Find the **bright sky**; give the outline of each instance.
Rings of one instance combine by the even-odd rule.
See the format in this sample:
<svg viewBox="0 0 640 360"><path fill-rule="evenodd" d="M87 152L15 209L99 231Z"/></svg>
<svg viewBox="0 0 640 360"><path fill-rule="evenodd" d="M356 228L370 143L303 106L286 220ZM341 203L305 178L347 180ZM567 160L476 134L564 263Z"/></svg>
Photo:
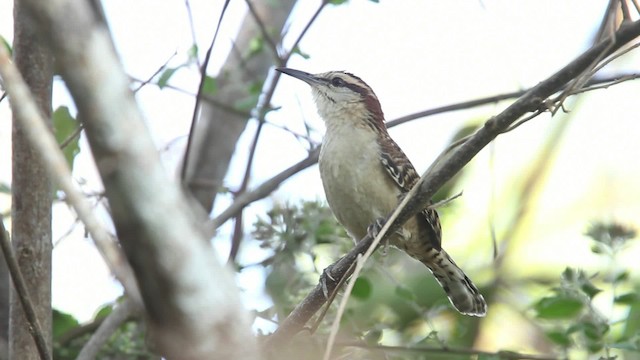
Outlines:
<svg viewBox="0 0 640 360"><path fill-rule="evenodd" d="M573 0L429 2L423 1L380 1L351 0L348 5L326 8L300 45L303 51L311 55L310 60L294 57L288 66L312 72L347 70L363 78L376 91L388 120L421 110L530 87L552 74L588 47L599 24L607 2ZM531 266L588 266L593 260L581 236L587 223L594 219L612 219L636 225L640 211L637 157L640 151L637 135L637 96L640 84L636 81L591 93L576 107L540 200L539 208L546 212L532 217L531 232L519 247L521 263L513 272L522 273ZM470 261L483 264L491 262L491 244L485 244L471 257L468 245L479 232L487 231L486 218L476 214L487 212L492 186L498 198L507 195L514 182L532 163L546 135L562 117L541 116L495 142L492 161L487 150L469 165L475 170L473 180L464 183L463 216L456 217L462 222L446 228L448 252L469 257ZM179 65L192 43L184 1L141 1L111 0L105 6L115 41L127 71L134 77L146 79L177 51L170 65ZM112 300L120 291L90 243L78 228L54 248L53 306L87 320L99 306ZM418 120L389 131L422 173L457 129L469 121L486 119L500 111L502 106L490 106ZM175 165L183 149L174 142L188 132L194 98L150 85L136 94L159 149L175 144L163 153L169 168ZM303 133L303 120L310 122L320 140L324 126L316 114L307 85L284 76L273 103L283 109L270 114L268 120ZM275 127L266 127L257 152L252 182L254 186L304 157L306 149L289 134ZM270 200L285 202L301 198L324 199L316 166L285 183ZM207 49L223 1L195 0L191 2L200 50ZM226 55L245 10L244 2L233 1L225 18L210 70L213 74ZM0 182L10 182L10 113L7 101L0 102ZM86 146L75 162L74 173L78 179L86 179L88 190L100 187ZM242 178L247 145L255 129L252 122L242 140L226 184L232 187ZM302 1L292 16L288 44L295 38L317 7L317 1ZM248 306L264 303L260 295L260 275L253 273L238 280L246 290ZM56 205L54 240L60 239L73 224L65 205ZM639 72L637 51L607 67L606 73ZM11 1L1 1L0 6L0 35L12 39ZM194 91L197 75L193 69L179 72L170 83ZM58 82L54 106L70 103ZM640 256L637 246L621 259L629 263ZM251 214L264 213L269 201L250 207ZM0 212L9 209L9 197L0 194ZM258 256L248 251L242 257L248 261Z"/></svg>

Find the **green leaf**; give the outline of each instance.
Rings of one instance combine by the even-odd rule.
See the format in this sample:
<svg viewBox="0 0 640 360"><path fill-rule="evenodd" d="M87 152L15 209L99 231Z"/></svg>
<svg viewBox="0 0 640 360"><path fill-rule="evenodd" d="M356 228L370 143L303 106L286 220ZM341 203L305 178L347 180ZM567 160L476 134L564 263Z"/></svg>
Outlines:
<svg viewBox="0 0 640 360"><path fill-rule="evenodd" d="M263 37L259 35L260 36L256 36L250 40L250 42L248 46L249 52L248 57L251 57L263 51L264 47L264 41Z"/></svg>
<svg viewBox="0 0 640 360"><path fill-rule="evenodd" d="M217 91L217 85L216 78L208 76L205 76L205 78L202 90L203 94L211 95L215 95Z"/></svg>
<svg viewBox="0 0 640 360"><path fill-rule="evenodd" d="M630 304L637 303L640 299L640 298L637 293L633 292L629 293L628 293L621 295L615 297L614 302L620 304Z"/></svg>
<svg viewBox="0 0 640 360"><path fill-rule="evenodd" d="M382 336L382 331L378 329L372 329L365 334L364 339L365 343L372 346L379 344L379 342Z"/></svg>
<svg viewBox="0 0 640 360"><path fill-rule="evenodd" d="M166 68L162 73L159 78L157 82L158 88L162 89L167 86L168 82L170 79L180 67L176 67L178 68Z"/></svg>
<svg viewBox="0 0 640 360"><path fill-rule="evenodd" d="M13 55L13 51L10 43L2 36L0 36L0 40L1 46L4 46L9 54L10 57L14 56Z"/></svg>
<svg viewBox="0 0 640 360"><path fill-rule="evenodd" d="M255 95L250 95L242 99L235 102L234 104L234 108L241 111L248 111L252 109L256 106L259 99L259 95L253 94Z"/></svg>
<svg viewBox="0 0 640 360"><path fill-rule="evenodd" d="M581 290L591 299L597 294L601 292L602 290L596 287L587 279L585 279L583 284L581 286Z"/></svg>
<svg viewBox="0 0 640 360"><path fill-rule="evenodd" d="M54 309L52 313L53 335L54 339L64 334L70 330L79 326L79 321L71 315Z"/></svg>
<svg viewBox="0 0 640 360"><path fill-rule="evenodd" d="M406 300L409 301L415 301L416 297L413 291L412 291L408 288L401 286L397 286L395 289L395 294L401 298Z"/></svg>
<svg viewBox="0 0 640 360"><path fill-rule="evenodd" d="M72 117L67 106L62 106L57 108L52 115L53 125L55 133L55 137L58 143L61 144L65 141L76 131L78 124L75 118ZM62 150L69 166L73 169L73 161L76 155L80 152L79 143L79 135L78 135L66 144L66 145Z"/></svg>
<svg viewBox="0 0 640 360"><path fill-rule="evenodd" d="M344 4L349 0L329 0L328 3L334 5L340 5Z"/></svg>
<svg viewBox="0 0 640 360"><path fill-rule="evenodd" d="M0 183L0 193L11 194L11 188L8 184L4 183Z"/></svg>
<svg viewBox="0 0 640 360"><path fill-rule="evenodd" d="M309 59L310 57L310 55L309 54L302 51L299 47L300 46L296 46L293 50L293 52L291 53L299 55L304 59Z"/></svg>
<svg viewBox="0 0 640 360"><path fill-rule="evenodd" d="M565 319L572 318L579 314L583 307L584 306L582 302L576 299L565 296L556 296L552 297L547 297L540 300L535 306L539 318L546 319Z"/></svg>
<svg viewBox="0 0 640 360"><path fill-rule="evenodd" d="M370 280L364 277L359 277L356 281L352 290L351 295L356 298L362 300L366 300L371 296L372 290L372 286Z"/></svg>
<svg viewBox="0 0 640 360"><path fill-rule="evenodd" d="M197 45L198 44L194 44L188 49L187 54L190 60L196 60L198 57L199 49Z"/></svg>
<svg viewBox="0 0 640 360"><path fill-rule="evenodd" d="M558 345L565 347L567 347L571 345L571 340L567 333L561 330L553 330L546 332L546 336L553 342Z"/></svg>
<svg viewBox="0 0 640 360"><path fill-rule="evenodd" d="M629 277L629 272L627 271L623 271L614 278L612 282L615 284L627 280Z"/></svg>
<svg viewBox="0 0 640 360"><path fill-rule="evenodd" d="M96 313L96 314L94 317L94 319L104 318L108 315L113 311L113 304L109 304L102 306Z"/></svg>

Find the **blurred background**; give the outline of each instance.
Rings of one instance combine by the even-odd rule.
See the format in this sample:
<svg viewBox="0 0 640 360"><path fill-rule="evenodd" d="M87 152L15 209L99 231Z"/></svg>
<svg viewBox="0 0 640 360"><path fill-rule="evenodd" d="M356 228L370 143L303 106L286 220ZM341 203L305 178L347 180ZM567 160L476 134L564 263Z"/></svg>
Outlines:
<svg viewBox="0 0 640 360"><path fill-rule="evenodd" d="M639 358L640 305L637 297L640 247L634 239L640 213L638 117L640 85L636 79L569 97L554 117L548 111L501 136L476 156L437 196L441 200L462 192L462 196L440 209L443 226L443 245L475 282L490 304L485 319L470 319L456 314L426 268L395 250L376 256L356 285L343 325L342 340L364 347L374 344L406 347L443 346L492 352L503 350L580 358L619 355L626 359ZM279 50L290 49L313 18L286 66L312 73L343 69L359 76L375 90L388 121L425 110L528 89L559 70L595 43L609 2L603 1L465 1L447 2L354 0L329 2L319 10L319 1L297 1L288 17ZM234 263L246 307L256 313L255 332L266 333L316 284L319 272L353 246L327 209L317 167L312 166L288 179L268 197L247 207L239 221L226 223L213 240L221 260L226 262L234 238L241 243ZM222 1L135 1L113 0L102 3L113 38L168 173L178 179L200 79L199 68L221 15ZM212 211L214 217L232 203L239 189L253 189L302 159L320 144L324 130L306 84L287 77L278 82L264 117L252 108L264 99L264 92L276 79L272 69L265 82L257 84L254 102L231 104L251 117L237 143ZM68 206L58 201L54 206L53 307L81 323L92 322L101 308L110 306L122 292ZM468 134L514 101L514 97L413 119L389 130L421 174L453 140ZM231 1L224 15L208 68L212 80L211 95L224 91L221 70L231 53L268 52L270 45L266 37L253 38L248 49L234 47L249 9L245 1ZM75 178L109 223L101 194L102 186L83 134L69 152ZM11 113L7 100L0 102L0 211L9 219L11 176ZM595 80L640 74L638 50L633 50L597 71ZM76 129L74 106L60 78L55 82L53 97L61 128ZM10 44L13 34L11 1L0 1L0 33ZM330 310L319 331L326 334L334 310ZM436 355L393 353L400 357L432 358ZM468 358L469 354L450 352L444 358ZM279 30L266 28L278 42ZM256 7L266 6L264 1L254 1Z"/></svg>

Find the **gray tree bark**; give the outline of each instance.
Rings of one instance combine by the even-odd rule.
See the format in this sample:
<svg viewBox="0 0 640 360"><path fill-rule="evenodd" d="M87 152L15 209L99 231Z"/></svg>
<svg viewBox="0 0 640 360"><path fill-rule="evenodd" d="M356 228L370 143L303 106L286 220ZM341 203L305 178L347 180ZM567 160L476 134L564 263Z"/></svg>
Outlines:
<svg viewBox="0 0 640 360"><path fill-rule="evenodd" d="M39 157L33 150L14 114L12 137L13 156L12 171L12 244L38 318L50 349L52 340L51 329L51 213L52 187L47 173ZM53 68L53 60L45 44L35 33L32 19L20 0L15 0L14 5L14 61L29 87L44 117L49 119L51 115L51 99ZM10 298L10 322L9 359L40 359L39 354L28 328L20 301L12 290Z"/></svg>
<svg viewBox="0 0 640 360"><path fill-rule="evenodd" d="M248 117L205 102L193 135L193 144L186 159L187 163L185 182L194 196L207 212L211 211L217 193L221 188L238 140L247 125ZM234 42L234 48L230 53L216 80L218 91L212 98L218 103L233 107L255 95L250 92L251 86L265 82L269 70L277 60L277 55L270 49L265 40L265 48L261 51L253 54L249 53L251 41L262 35L260 27L251 13L247 12L238 35ZM296 1L292 0L280 1L256 1L253 5L257 14L271 38L277 44L286 21Z"/></svg>

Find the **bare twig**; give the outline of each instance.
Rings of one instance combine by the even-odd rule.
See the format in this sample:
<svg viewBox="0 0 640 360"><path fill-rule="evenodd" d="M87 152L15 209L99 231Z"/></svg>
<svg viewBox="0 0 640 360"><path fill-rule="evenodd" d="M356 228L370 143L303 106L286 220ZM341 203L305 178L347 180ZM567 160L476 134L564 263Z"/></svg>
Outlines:
<svg viewBox="0 0 640 360"><path fill-rule="evenodd" d="M385 232L392 233L411 217L426 207L435 192L466 165L476 154L524 114L538 110L545 100L591 66L594 60L602 56L604 50L614 51L640 35L640 20L623 26L614 34L613 47L608 39L595 45L559 71L533 88L498 115L490 119L472 136L464 144L449 152L443 153L425 173L390 216L376 240L380 240ZM325 302L322 287L319 283L311 292L292 312L282 323L266 344L269 349L277 349L285 343L302 328L307 321ZM339 279L360 254L371 247L363 257L363 262L375 246L371 238L367 235L346 255L331 267L333 277ZM335 290L336 282L325 279L326 287L331 291ZM358 267L351 278L357 278Z"/></svg>
<svg viewBox="0 0 640 360"><path fill-rule="evenodd" d="M74 131L64 140L59 145L61 149L63 149L67 147L75 138L79 136L84 128L84 124L80 122Z"/></svg>
<svg viewBox="0 0 640 360"><path fill-rule="evenodd" d="M28 329L36 345L39 355L41 359L53 359L47 346L47 342L43 334L42 328L39 322L24 279L19 266L12 249L8 234L4 226L4 219L0 215L0 246L4 255L5 260L14 285L14 288L22 306L28 325ZM2 58L5 56L4 50L0 50Z"/></svg>
<svg viewBox="0 0 640 360"><path fill-rule="evenodd" d="M296 50L299 44L302 39L306 34L321 12L328 3L328 0L323 0L304 28L298 36L294 42L292 46L290 51L281 59L281 63L277 64L280 66L285 66L288 61L292 55Z"/></svg>
<svg viewBox="0 0 640 360"><path fill-rule="evenodd" d="M80 191L76 189L73 183L70 169L62 152L51 132L41 117L40 113L21 76L9 59L4 48L0 46L0 72L5 82L6 89L11 95L10 100L14 111L21 122L29 139L42 158L50 173L56 181L60 189L66 193L65 201L74 208L87 229L91 234L95 244L111 270L130 296L137 301L141 301L138 289L131 269L120 251L94 213L89 203Z"/></svg>
<svg viewBox="0 0 640 360"><path fill-rule="evenodd" d="M122 303L118 304L113 310L101 323L97 330L83 347L76 360L90 360L95 359L99 351L119 327L123 323L133 315L141 310L141 308L129 299L125 299Z"/></svg>
<svg viewBox="0 0 640 360"><path fill-rule="evenodd" d="M196 97L188 139L184 157L183 158L183 162L181 174L181 179L185 182L188 165L189 153L192 146L195 128L200 107L201 99L204 90L204 86L206 79L206 71L211 57L212 51L220 29L222 21L226 12L230 0L225 0L217 23L215 32L208 49L203 63L200 69L201 77Z"/></svg>

